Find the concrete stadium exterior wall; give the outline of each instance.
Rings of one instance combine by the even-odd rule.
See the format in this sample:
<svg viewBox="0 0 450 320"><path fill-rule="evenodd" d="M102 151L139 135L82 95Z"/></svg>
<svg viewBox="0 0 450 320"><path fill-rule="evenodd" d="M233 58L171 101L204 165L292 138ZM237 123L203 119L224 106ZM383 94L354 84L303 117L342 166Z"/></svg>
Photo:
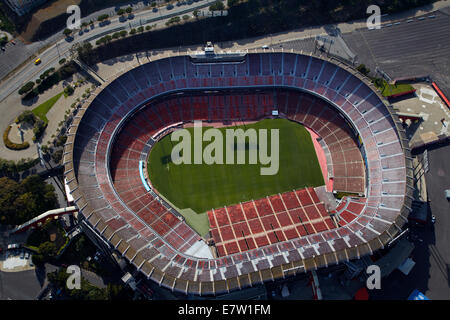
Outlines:
<svg viewBox="0 0 450 320"><path fill-rule="evenodd" d="M354 75L374 92L389 113L394 123L397 134L405 156L405 166L406 188L404 192L404 201L401 209L392 224L377 236L363 244L309 257L236 276L216 281L209 281L189 280L167 274L140 255L138 251L132 248L127 241L119 238L115 233L96 212L80 190L77 177L75 173L74 154L79 125L83 122L83 116L91 104L100 93L113 82L129 71L124 71L113 79L109 80L96 90L80 110L79 114L75 117L69 132L64 152L65 175L76 205L89 223L105 241L111 244L120 254L145 275L159 284L170 289L188 294L207 295L216 295L266 282L284 278L300 273L359 258L372 253L386 245L399 234L407 220L413 198L412 158L405 133L394 111L370 82L355 70L334 60L324 59ZM342 108L326 97L308 89L285 85L279 85L280 88L292 88L299 89L317 96L331 104L344 115L356 129L357 127ZM158 95L155 95L136 106L120 120L108 142L108 150L106 163L109 164L108 156L110 151L114 135L127 118L146 103ZM221 87L199 87L192 90L219 89ZM107 167L109 183L111 183L110 171ZM247 88L261 88L253 85ZM170 90L160 94L167 94ZM175 90L188 90L184 88Z"/></svg>

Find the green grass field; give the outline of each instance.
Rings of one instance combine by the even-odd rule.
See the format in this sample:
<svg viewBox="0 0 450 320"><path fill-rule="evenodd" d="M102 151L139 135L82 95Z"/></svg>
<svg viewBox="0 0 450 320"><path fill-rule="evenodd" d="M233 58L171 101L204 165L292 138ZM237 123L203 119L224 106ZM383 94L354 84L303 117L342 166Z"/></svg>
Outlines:
<svg viewBox="0 0 450 320"><path fill-rule="evenodd" d="M394 85L388 84L384 79L383 81L383 86L378 86L378 85L374 83L381 92L381 94L385 97L386 97L397 94L410 91L414 89L411 85L407 84L398 84Z"/></svg>
<svg viewBox="0 0 450 320"><path fill-rule="evenodd" d="M259 129L279 129L279 172L275 175L260 176L261 164L248 164L248 156L249 150L245 151L247 164L221 165L217 164L209 165L182 164L177 165L170 161L171 149L179 142L172 142L169 134L161 140L153 147L149 157L148 164L150 179L154 187L179 209L189 208L198 213L202 213L213 208L233 204L274 194L308 186L319 186L325 184L310 135L304 127L296 123L282 119L267 119L254 124L233 128L241 128L245 130L250 128ZM193 140L193 127L189 129ZM204 147L210 142L204 142ZM224 132L226 128L219 129Z"/></svg>
<svg viewBox="0 0 450 320"><path fill-rule="evenodd" d="M46 115L48 112L54 105L59 99L63 93L64 92L61 92L38 106L32 110L33 113L47 124L48 122Z"/></svg>

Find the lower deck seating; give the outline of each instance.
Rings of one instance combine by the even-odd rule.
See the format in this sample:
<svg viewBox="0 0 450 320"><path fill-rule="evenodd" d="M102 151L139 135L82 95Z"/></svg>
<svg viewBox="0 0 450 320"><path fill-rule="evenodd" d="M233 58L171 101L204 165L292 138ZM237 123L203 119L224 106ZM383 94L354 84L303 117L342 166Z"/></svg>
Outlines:
<svg viewBox="0 0 450 320"><path fill-rule="evenodd" d="M336 228L335 224L326 210L324 204L320 202L313 188L307 188L250 201L222 208L213 209L208 212L208 217L210 224L210 232L215 244L218 256L225 256L239 252L243 252L276 243L318 233Z"/></svg>

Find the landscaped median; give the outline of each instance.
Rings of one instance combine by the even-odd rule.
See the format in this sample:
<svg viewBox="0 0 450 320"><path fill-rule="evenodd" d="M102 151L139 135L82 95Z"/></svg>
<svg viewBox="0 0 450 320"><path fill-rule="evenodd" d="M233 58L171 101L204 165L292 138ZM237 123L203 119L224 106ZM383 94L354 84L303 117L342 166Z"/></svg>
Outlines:
<svg viewBox="0 0 450 320"><path fill-rule="evenodd" d="M5 145L8 149L15 150L23 150L29 148L30 144L29 143L25 141L25 142L19 144L14 142L10 141L9 136L10 131L12 127L10 124L5 131L3 135L3 140Z"/></svg>
<svg viewBox="0 0 450 320"><path fill-rule="evenodd" d="M48 124L48 120L46 116L46 115L53 106L59 99L63 93L64 92L61 92L38 106L32 110L33 113L47 124Z"/></svg>

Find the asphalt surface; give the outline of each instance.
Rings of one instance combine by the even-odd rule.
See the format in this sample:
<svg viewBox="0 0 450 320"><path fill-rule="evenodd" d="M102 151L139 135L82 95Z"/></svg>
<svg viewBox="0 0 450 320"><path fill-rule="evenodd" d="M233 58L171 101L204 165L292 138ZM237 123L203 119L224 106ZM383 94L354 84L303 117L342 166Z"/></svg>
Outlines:
<svg viewBox="0 0 450 320"><path fill-rule="evenodd" d="M392 79L416 76L429 75L437 82L446 95L450 95L450 16L447 10L441 10L421 16L392 23L385 23L382 28L378 30L360 29L342 36L351 50L357 54L357 61L364 64L374 71L377 66L389 75Z"/></svg>
<svg viewBox="0 0 450 320"><path fill-rule="evenodd" d="M41 289L41 284L35 270L29 270L31 271L13 272L0 272L0 300L35 300Z"/></svg>
<svg viewBox="0 0 450 320"><path fill-rule="evenodd" d="M33 77L38 78L40 74L51 67L58 68L60 59L64 57L69 58L69 50L75 43L87 41L91 41L104 35L112 33L116 28L130 29L130 27L136 27L141 24L145 25L150 18L152 20L151 24L154 24L156 19L162 23L173 15L184 14L185 10L193 11L202 7L206 8L214 0L200 0L189 5L176 6L172 9L168 10L164 7L155 12L151 10L144 10L139 12L135 12L131 20L120 21L117 15L110 17L110 23L104 26L99 26L97 21L94 28L80 34L77 33L73 35L73 40L69 42L62 35L62 30L54 35L45 40L36 42L25 48L21 52L17 59L13 53L9 55L8 50L14 50L9 48L5 52L0 55L2 62L0 65L0 79L3 79L7 73L19 65L24 61L23 55L30 56L39 49L45 50L38 55L41 59L42 63L36 66L32 61L28 63L6 81L2 80L0 84L0 102L20 88L26 82L33 79ZM103 12L110 13L114 12L113 8L109 8L92 14L86 17L82 17L82 22L94 19ZM46 50L42 49L50 45ZM18 41L17 45L21 46ZM14 51L19 51L15 48Z"/></svg>

